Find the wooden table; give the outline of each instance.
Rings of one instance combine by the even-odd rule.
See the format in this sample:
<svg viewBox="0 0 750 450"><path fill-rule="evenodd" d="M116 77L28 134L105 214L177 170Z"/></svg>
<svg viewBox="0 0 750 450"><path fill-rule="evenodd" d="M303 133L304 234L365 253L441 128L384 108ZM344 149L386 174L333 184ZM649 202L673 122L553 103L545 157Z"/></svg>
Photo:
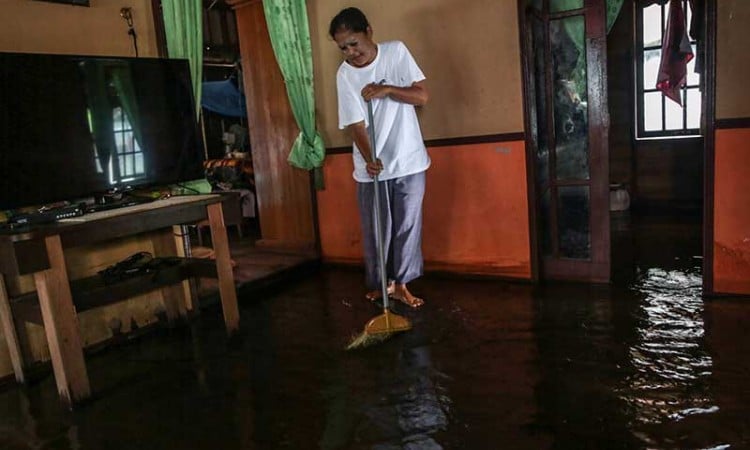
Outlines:
<svg viewBox="0 0 750 450"><path fill-rule="evenodd" d="M174 299L174 284L193 276L215 275L218 279L219 291L227 331L230 335L239 329L239 313L222 206L223 197L218 195L194 195L173 197L144 204L93 213L59 222L10 231L0 232L0 275L11 276L33 274L36 292L21 299L11 299L0 276L0 321L9 347L11 360L16 378L20 382L24 382L23 361L15 326L14 311L39 311L44 327L56 382L61 399L70 405L91 395L77 315L82 310L101 306L155 289L165 289L165 296ZM106 285L96 276L83 280L69 281L64 255L65 248L92 244L152 231L198 222L208 218L215 257L214 261L183 259L178 265L156 278L152 276L129 279L117 284ZM173 317L178 309L165 300L168 317Z"/></svg>

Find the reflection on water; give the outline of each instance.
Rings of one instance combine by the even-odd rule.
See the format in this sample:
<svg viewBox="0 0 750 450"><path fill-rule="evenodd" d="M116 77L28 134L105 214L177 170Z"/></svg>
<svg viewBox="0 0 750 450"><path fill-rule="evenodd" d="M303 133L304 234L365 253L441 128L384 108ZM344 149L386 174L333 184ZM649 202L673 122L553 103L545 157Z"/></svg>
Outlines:
<svg viewBox="0 0 750 450"><path fill-rule="evenodd" d="M450 398L445 387L440 385L439 377L443 375L433 369L431 363L430 349L426 345L403 350L399 356L402 373L400 377L401 381L394 393L397 400L395 407L397 413L399 427L408 438L404 441L417 448L442 448L431 436L437 432L446 428L448 424L447 413L450 406Z"/></svg>
<svg viewBox="0 0 750 450"><path fill-rule="evenodd" d="M432 367L429 346L402 349L397 355L396 370L392 372L382 372L376 388L378 396L372 397L372 402L366 402L359 406L361 418L355 434L365 440L369 437L377 441L371 448L384 450L389 449L440 449L444 448L433 438L436 433L445 429L448 424L448 413L451 401L445 387L440 384L440 379L446 377Z"/></svg>
<svg viewBox="0 0 750 450"><path fill-rule="evenodd" d="M681 420L692 415L716 413L719 409L710 394L708 385L713 362L704 345L703 300L701 296L702 279L697 270L673 271L652 268L640 274L632 289L643 295L634 318L636 339L629 349L630 360L635 372L624 380L624 387L620 392L620 397L631 408L634 422L644 424L659 424Z"/></svg>

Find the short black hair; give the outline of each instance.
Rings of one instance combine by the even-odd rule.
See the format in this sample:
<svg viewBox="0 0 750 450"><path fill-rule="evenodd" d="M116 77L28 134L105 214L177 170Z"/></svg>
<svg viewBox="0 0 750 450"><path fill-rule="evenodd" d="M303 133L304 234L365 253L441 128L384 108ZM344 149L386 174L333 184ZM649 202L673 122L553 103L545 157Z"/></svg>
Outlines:
<svg viewBox="0 0 750 450"><path fill-rule="evenodd" d="M329 29L329 35L333 38L338 31L342 30L350 30L353 32L366 32L370 25L364 13L360 9L353 7L349 7L340 11L331 21Z"/></svg>

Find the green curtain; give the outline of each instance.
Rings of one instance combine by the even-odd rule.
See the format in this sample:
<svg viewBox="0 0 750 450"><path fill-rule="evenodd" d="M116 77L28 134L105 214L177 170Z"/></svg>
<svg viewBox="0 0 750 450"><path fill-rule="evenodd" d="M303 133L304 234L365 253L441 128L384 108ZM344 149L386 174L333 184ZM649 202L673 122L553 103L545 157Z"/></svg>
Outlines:
<svg viewBox="0 0 750 450"><path fill-rule="evenodd" d="M585 55L585 22L580 15L562 20L564 29L575 45L581 55ZM606 26L607 34L610 31L621 10L624 0L601 0L605 2ZM584 6L584 0L550 0L550 10L557 12L579 9ZM581 79L585 73L585 58L582 56L578 60L574 73L573 80L579 87ZM542 0L527 0L527 5L537 9L542 7ZM579 89L581 95L585 95L584 90Z"/></svg>
<svg viewBox="0 0 750 450"><path fill-rule="evenodd" d="M265 0L263 6L272 46L286 84L288 98L296 121L301 131L293 145L288 158L289 163L296 167L308 170L321 167L325 156L325 145L315 126L315 109L311 43L305 0Z"/></svg>
<svg viewBox="0 0 750 450"><path fill-rule="evenodd" d="M202 77L203 50L202 0L162 0L162 7L169 58L184 58L189 60L191 74L196 107L196 116L200 113Z"/></svg>
<svg viewBox="0 0 750 450"><path fill-rule="evenodd" d="M620 12L621 8L623 4L623 0L607 0L606 11L607 34L610 31L614 23Z"/></svg>
<svg viewBox="0 0 750 450"><path fill-rule="evenodd" d="M608 34L614 23L620 12L624 0L606 0L606 28ZM580 51L583 49L584 45L581 37L583 34L580 29L570 29L570 27L578 26L583 27L583 23L581 21L579 25L570 25L572 21L565 21L565 25L568 32L571 37L575 42ZM556 5L558 5L558 10L566 10L580 8L582 1L580 0L554 0Z"/></svg>

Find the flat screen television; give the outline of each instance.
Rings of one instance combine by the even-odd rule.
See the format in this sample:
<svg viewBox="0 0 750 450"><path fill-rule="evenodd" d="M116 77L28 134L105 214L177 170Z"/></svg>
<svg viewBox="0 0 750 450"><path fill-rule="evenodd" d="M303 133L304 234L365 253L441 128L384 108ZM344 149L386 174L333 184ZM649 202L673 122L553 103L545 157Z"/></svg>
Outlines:
<svg viewBox="0 0 750 450"><path fill-rule="evenodd" d="M120 58L35 54L0 53L0 211L81 199L115 190L170 184L202 178L204 153L198 127L190 74L187 60L147 58Z"/></svg>

